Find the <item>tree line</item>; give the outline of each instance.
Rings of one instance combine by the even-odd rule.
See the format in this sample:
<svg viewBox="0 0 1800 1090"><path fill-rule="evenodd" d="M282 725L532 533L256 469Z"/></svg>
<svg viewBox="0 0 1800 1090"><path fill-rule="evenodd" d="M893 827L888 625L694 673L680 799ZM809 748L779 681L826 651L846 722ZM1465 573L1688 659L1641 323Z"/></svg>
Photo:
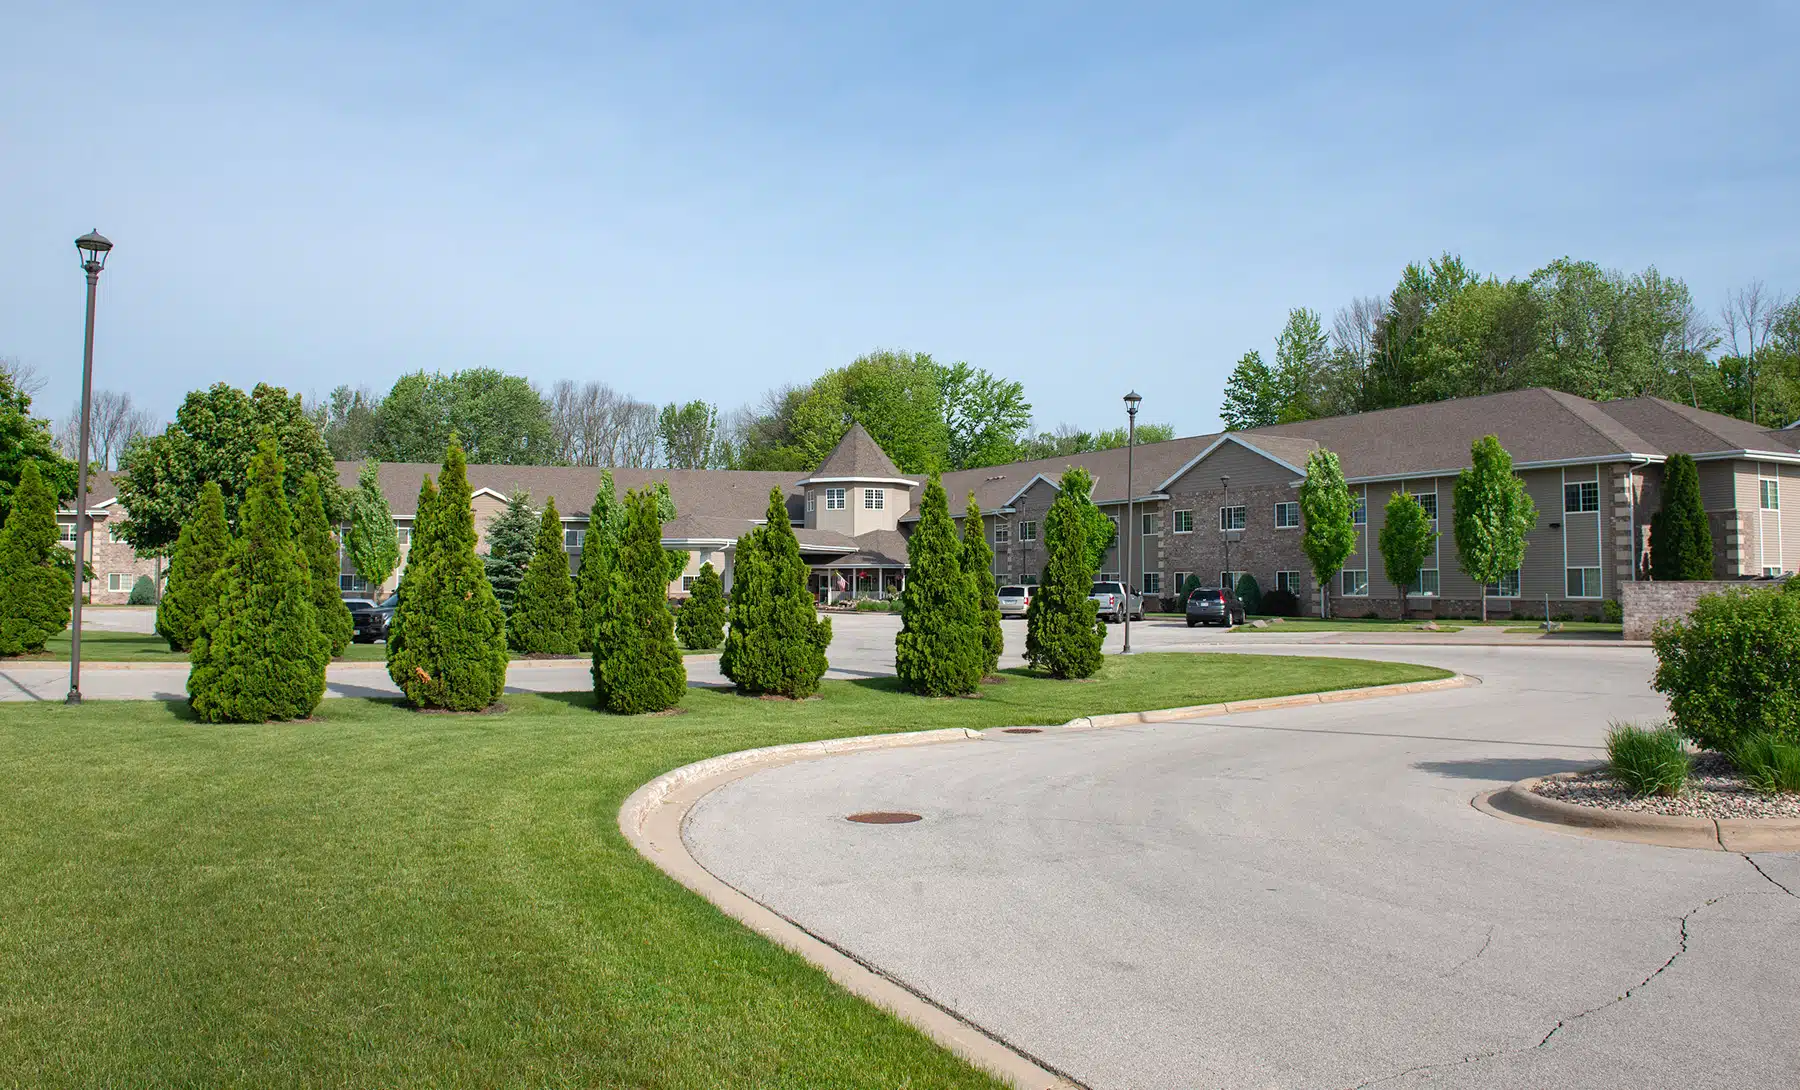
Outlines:
<svg viewBox="0 0 1800 1090"><path fill-rule="evenodd" d="M1303 307L1293 309L1275 341L1272 360L1253 349L1240 357L1225 385L1220 417L1233 430L1545 385L1595 400L1652 395L1771 426L1782 426L1800 417L1800 300L1782 298L1758 282L1733 292L1715 316L1701 311L1686 284L1651 267L1634 274L1604 269L1592 262L1560 257L1522 279L1480 275L1455 254L1408 265L1386 296L1358 298L1338 310L1328 331L1319 312Z"/></svg>

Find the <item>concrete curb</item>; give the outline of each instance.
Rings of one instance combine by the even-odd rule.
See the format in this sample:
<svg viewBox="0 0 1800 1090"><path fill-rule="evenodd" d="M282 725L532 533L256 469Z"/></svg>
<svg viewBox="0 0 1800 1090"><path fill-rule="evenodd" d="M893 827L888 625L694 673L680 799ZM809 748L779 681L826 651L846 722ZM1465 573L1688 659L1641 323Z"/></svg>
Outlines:
<svg viewBox="0 0 1800 1090"><path fill-rule="evenodd" d="M1611 810L1575 804L1537 794L1533 787L1547 779L1567 779L1579 774L1571 772L1522 780L1504 789L1476 797L1475 807L1493 816L1525 824L1552 825L1575 835L1688 849L1738 852L1787 851L1800 850L1800 819L1764 818L1718 819Z"/></svg>
<svg viewBox="0 0 1800 1090"><path fill-rule="evenodd" d="M976 741L997 737L1006 727L983 731L951 729L864 736L758 748L721 755L672 770L639 787L623 804L617 818L620 831L640 854L659 869L757 933L808 960L840 986L905 1021L957 1055L1022 1090L1079 1090L1082 1085L966 1020L733 887L704 868L687 849L682 833L688 812L704 795L754 772L794 762L863 751ZM1477 679L1458 674L1451 678L1230 703L1083 717L1044 731L1101 729L1433 691L1478 684Z"/></svg>

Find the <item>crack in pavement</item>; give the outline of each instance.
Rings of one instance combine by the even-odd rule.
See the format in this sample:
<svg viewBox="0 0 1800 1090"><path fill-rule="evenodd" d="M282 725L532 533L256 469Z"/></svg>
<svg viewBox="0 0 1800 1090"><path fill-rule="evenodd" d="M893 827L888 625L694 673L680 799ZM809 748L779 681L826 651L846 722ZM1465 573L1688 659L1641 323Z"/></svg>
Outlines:
<svg viewBox="0 0 1800 1090"><path fill-rule="evenodd" d="M1478 950L1441 975L1445 977L1451 976L1470 964L1480 959L1490 947L1491 943L1497 929L1497 924L1490 924L1485 937Z"/></svg>
<svg viewBox="0 0 1800 1090"><path fill-rule="evenodd" d="M1629 999L1667 970L1687 951L1689 942L1689 920L1700 911L1726 899L1734 894L1724 894L1705 901L1680 917L1677 949L1659 966L1640 981L1609 1001L1560 1019L1535 1044L1523 1047L1496 1049L1464 1056L1458 1059L1420 1065L1356 1084L1348 1090L1362 1090L1416 1074L1471 1064L1511 1055L1517 1055L1545 1048L1566 1027L1588 1016L1608 1009Z"/></svg>
<svg viewBox="0 0 1800 1090"><path fill-rule="evenodd" d="M1752 866L1760 876L1783 892L1792 897L1800 898L1800 894L1776 879L1763 869L1749 853L1740 852L1736 853Z"/></svg>

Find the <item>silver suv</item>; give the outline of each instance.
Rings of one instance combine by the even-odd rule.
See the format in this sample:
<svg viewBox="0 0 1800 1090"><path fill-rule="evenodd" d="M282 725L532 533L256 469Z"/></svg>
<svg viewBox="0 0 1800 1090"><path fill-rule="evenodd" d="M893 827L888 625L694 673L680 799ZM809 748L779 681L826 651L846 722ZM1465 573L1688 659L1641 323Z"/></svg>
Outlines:
<svg viewBox="0 0 1800 1090"><path fill-rule="evenodd" d="M997 593L999 614L1003 617L1014 616L1022 617L1027 614L1032 595L1032 588L1024 585L1009 585L1000 587Z"/></svg>
<svg viewBox="0 0 1800 1090"><path fill-rule="evenodd" d="M1142 620L1144 616L1144 603L1141 593L1133 589L1128 590L1122 582L1098 581L1092 585L1090 600L1095 602L1100 616L1114 623L1123 622L1128 609L1131 619Z"/></svg>

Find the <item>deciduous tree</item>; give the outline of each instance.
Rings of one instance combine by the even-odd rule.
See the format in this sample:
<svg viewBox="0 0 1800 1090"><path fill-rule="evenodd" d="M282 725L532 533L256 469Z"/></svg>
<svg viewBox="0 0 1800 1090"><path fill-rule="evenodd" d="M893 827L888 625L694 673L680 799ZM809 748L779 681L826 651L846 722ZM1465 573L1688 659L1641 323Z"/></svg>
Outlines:
<svg viewBox="0 0 1800 1090"><path fill-rule="evenodd" d="M348 496L349 524L345 544L353 569L362 579L378 588L384 587L399 565L400 555L397 527L389 504L379 482L379 465L369 460L360 469L357 488Z"/></svg>
<svg viewBox="0 0 1800 1090"><path fill-rule="evenodd" d="M1329 615L1328 598L1331 583L1354 548L1356 538L1352 502L1337 455L1321 447L1309 455L1304 479L1299 490L1299 501L1303 520L1302 547L1321 592L1320 609L1322 617Z"/></svg>
<svg viewBox="0 0 1800 1090"><path fill-rule="evenodd" d="M1407 615L1408 589L1418 578L1423 562L1430 554L1438 534L1417 498L1404 492L1396 491L1385 505L1384 524L1378 537L1386 577L1397 587L1401 619Z"/></svg>
<svg viewBox="0 0 1800 1090"><path fill-rule="evenodd" d="M1489 434L1471 445L1472 466L1459 474L1454 493L1453 527L1461 568L1480 586L1494 585L1521 567L1529 532L1535 526L1537 511L1523 480L1512 472L1512 459L1496 437ZM1482 592L1481 620L1487 620L1486 593Z"/></svg>

